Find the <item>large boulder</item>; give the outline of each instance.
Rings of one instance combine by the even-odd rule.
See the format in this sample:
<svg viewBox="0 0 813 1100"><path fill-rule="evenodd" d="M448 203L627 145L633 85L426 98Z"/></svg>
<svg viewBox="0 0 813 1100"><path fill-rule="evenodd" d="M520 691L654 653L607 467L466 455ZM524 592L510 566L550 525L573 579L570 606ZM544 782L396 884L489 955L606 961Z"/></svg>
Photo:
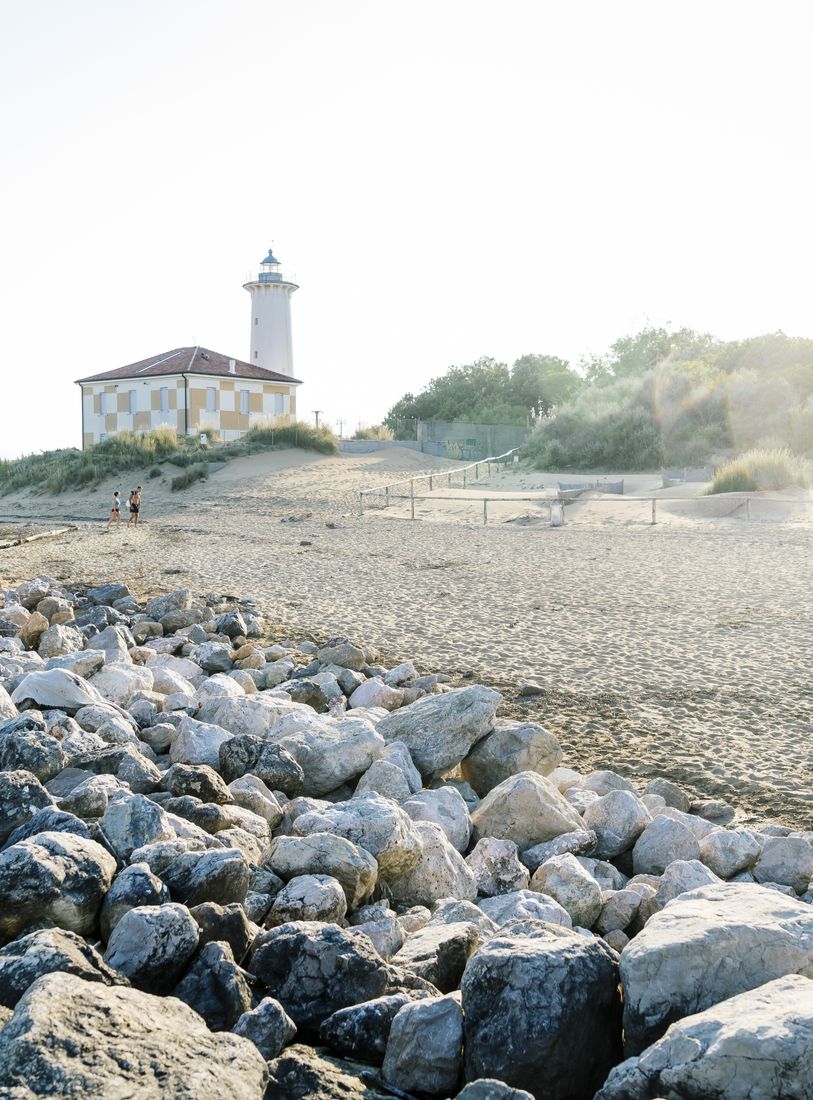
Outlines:
<svg viewBox="0 0 813 1100"><path fill-rule="evenodd" d="M228 848L214 848L204 851L187 851L177 855L161 873L160 877L165 881L174 899L190 906L211 902L219 904L241 903L245 900L251 876L251 871L246 855L236 847Z"/></svg>
<svg viewBox="0 0 813 1100"><path fill-rule="evenodd" d="M302 790L305 795L317 797L339 788L345 783L356 779L368 769L384 748L384 741L371 723L361 718L347 718L331 722L326 720L314 722L291 734L276 739L277 745L291 755L303 770L304 778Z"/></svg>
<svg viewBox="0 0 813 1100"><path fill-rule="evenodd" d="M771 882L787 886L800 894L805 892L813 879L813 844L803 837L786 836L765 838L759 858L753 869L754 878L760 883Z"/></svg>
<svg viewBox="0 0 813 1100"><path fill-rule="evenodd" d="M27 770L0 771L0 845L4 842L14 831L26 822L32 819L40 809L53 806L53 799L34 774Z"/></svg>
<svg viewBox="0 0 813 1100"><path fill-rule="evenodd" d="M521 936L497 933L476 952L467 965L461 987L464 1018L466 1080L493 1077L519 1088L525 1088L540 1100L567 1100L591 1097L621 1055L621 1005L618 987L617 955L597 937L585 937L564 928L540 924L535 932Z"/></svg>
<svg viewBox="0 0 813 1100"><path fill-rule="evenodd" d="M467 962L479 944L480 936L476 925L469 922L445 923L430 923L408 937L405 944L393 957L392 961L428 981L443 993L448 993L458 988Z"/></svg>
<svg viewBox="0 0 813 1100"><path fill-rule="evenodd" d="M663 815L657 815L644 829L636 841L632 852L634 874L661 875L670 863L676 860L694 860L700 857L700 845L694 834L681 822Z"/></svg>
<svg viewBox="0 0 813 1100"><path fill-rule="evenodd" d="M134 639L128 629L119 625L111 625L89 638L85 648L104 651L107 666L112 663L120 663L131 664L132 660L129 651L134 645Z"/></svg>
<svg viewBox="0 0 813 1100"><path fill-rule="evenodd" d="M473 872L461 855L449 842L441 827L429 821L418 821L412 826L420 838L421 850L420 855L414 866L402 874L387 877L392 898L403 906L424 905L430 907L443 898L452 897L463 900L473 901L477 895L477 883Z"/></svg>
<svg viewBox="0 0 813 1100"><path fill-rule="evenodd" d="M699 858L720 878L727 879L753 867L760 855L761 845L757 838L750 830L743 828L728 829L722 828L715 828L699 840Z"/></svg>
<svg viewBox="0 0 813 1100"><path fill-rule="evenodd" d="M73 714L85 706L104 704L105 700L93 686L72 672L58 667L46 670L31 672L23 678L12 694L12 701L18 707L32 704L45 707L58 708Z"/></svg>
<svg viewBox="0 0 813 1100"><path fill-rule="evenodd" d="M631 848L651 820L651 815L642 801L631 791L623 789L612 789L587 806L583 816L583 826L594 831L598 837L594 855L600 859L612 859Z"/></svg>
<svg viewBox="0 0 813 1100"><path fill-rule="evenodd" d="M531 771L547 776L561 763L563 756L561 748L555 736L542 727L528 722L496 719L493 731L479 742L461 764L461 774L481 798L502 781L519 772Z"/></svg>
<svg viewBox="0 0 813 1100"><path fill-rule="evenodd" d="M572 919L566 909L551 897L535 891L521 889L509 893L480 899L478 905L488 918L498 926L502 926L513 920L537 920L559 925L568 928L572 928Z"/></svg>
<svg viewBox="0 0 813 1100"><path fill-rule="evenodd" d="M157 803L140 794L125 795L109 803L100 820L99 826L104 837L119 860L125 862L135 849L156 841L172 839L175 833L165 812Z"/></svg>
<svg viewBox="0 0 813 1100"><path fill-rule="evenodd" d="M603 1088L596 1094L596 1100L653 1100L657 1097L678 1097L685 1100L799 1100L813 1096L813 981L798 974L777 979L723 1001L673 1024L663 1038L647 1048L641 1056L632 1058L613 1069Z"/></svg>
<svg viewBox="0 0 813 1100"><path fill-rule="evenodd" d="M235 1100L259 1100L268 1077L264 1059L249 1041L233 1034L212 1034L200 1016L177 999L156 997L134 989L104 986L69 974L54 974L42 976L22 998L10 1022L0 1032L0 1093L19 1100L36 1096L87 1097L118 1097L131 1096L184 1098L223 1095Z"/></svg>
<svg viewBox="0 0 813 1100"><path fill-rule="evenodd" d="M592 929L602 909L602 890L598 883L572 854L568 853L551 858L539 866L531 881L531 888L554 899L569 913L574 925Z"/></svg>
<svg viewBox="0 0 813 1100"><path fill-rule="evenodd" d="M68 759L60 741L45 729L45 725L32 716L31 712L27 712L14 719L0 723L0 770L4 773L23 771L31 773L43 784L47 783L66 767Z"/></svg>
<svg viewBox="0 0 813 1100"><path fill-rule="evenodd" d="M270 1083L266 1096L271 1100L393 1100L392 1089L371 1079L368 1065L334 1057L325 1051L301 1044L294 1044L286 1049L281 1055L269 1063Z"/></svg>
<svg viewBox="0 0 813 1100"><path fill-rule="evenodd" d="M483 896L489 897L528 888L530 875L527 869L519 860L517 847L513 841L485 837L480 839L472 851L466 858L466 862L474 874L478 893Z"/></svg>
<svg viewBox="0 0 813 1100"><path fill-rule="evenodd" d="M252 1001L251 991L247 977L235 961L229 944L224 942L210 942L201 949L184 976L171 994L195 1009L205 1020L211 1030L218 1031L232 1028L242 1016L251 1009Z"/></svg>
<svg viewBox="0 0 813 1100"><path fill-rule="evenodd" d="M417 996L404 992L377 998L341 1009L334 1013L320 1025L319 1038L343 1056L379 1065L383 1060L392 1022L399 1010Z"/></svg>
<svg viewBox="0 0 813 1100"><path fill-rule="evenodd" d="M468 849L472 828L468 807L459 791L453 786L445 785L434 789L423 789L416 792L407 800L402 803L402 809L415 821L430 821L442 827L450 843L461 853Z"/></svg>
<svg viewBox="0 0 813 1100"><path fill-rule="evenodd" d="M298 921L282 925L258 936L251 960L251 971L283 1006L298 1028L315 1031L326 1018L342 1008L372 999L390 991L392 972L365 935L352 929L343 929L334 924Z"/></svg>
<svg viewBox="0 0 813 1100"><path fill-rule="evenodd" d="M282 747L256 735L244 734L234 736L220 745L218 770L228 784L250 773L264 782L269 789L281 791L290 797L296 796L303 790L304 772L293 756Z"/></svg>
<svg viewBox="0 0 813 1100"><path fill-rule="evenodd" d="M365 850L343 837L327 833L313 833L306 836L280 836L273 839L264 859L264 864L286 881L294 876L319 874L331 876L339 881L345 893L348 907L352 910L363 904L372 894L377 880L378 866L376 860Z"/></svg>
<svg viewBox="0 0 813 1100"><path fill-rule="evenodd" d="M750 884L722 883L685 892L652 917L621 955L621 975L624 992L624 1018L625 1048L628 1054L637 1054L659 1038L671 1023L782 976L797 973L813 978L813 909L805 903Z"/></svg>
<svg viewBox="0 0 813 1100"><path fill-rule="evenodd" d="M50 922L57 926L85 935L93 931L102 901L110 886L116 869L116 861L108 851L96 842L70 833L56 832L43 832L12 845L0 853L0 939L11 939L27 926L40 922Z"/></svg>
<svg viewBox="0 0 813 1100"><path fill-rule="evenodd" d="M489 733L493 727L497 708L501 700L500 694L481 685L475 685L436 695L428 695L390 714L378 723L378 731L386 741L400 740L406 744L414 762L426 782L438 778L461 762L470 752L474 745Z"/></svg>
<svg viewBox="0 0 813 1100"><path fill-rule="evenodd" d="M266 927L285 924L292 921L318 921L342 924L347 912L347 901L340 883L334 878L328 875L314 875L308 874L294 877L275 895L273 903L265 921Z"/></svg>
<svg viewBox="0 0 813 1100"><path fill-rule="evenodd" d="M549 780L529 770L510 777L494 787L480 803L471 815L475 841L485 836L512 840L522 850L582 827L581 818Z"/></svg>
<svg viewBox="0 0 813 1100"><path fill-rule="evenodd" d="M243 694L237 697L225 696L208 697L199 708L196 716L199 721L218 726L235 735L248 733L259 736L265 736L280 718L287 714L301 709L289 701L269 696L264 693L256 693L249 695Z"/></svg>
<svg viewBox="0 0 813 1100"><path fill-rule="evenodd" d="M119 660L114 662L107 662L103 668L92 677L92 686L108 701L124 707L128 704L135 693L144 691L148 692L153 689L153 673L149 668L134 664L131 660L124 662Z"/></svg>
<svg viewBox="0 0 813 1100"><path fill-rule="evenodd" d="M97 981L107 985L126 984L126 980L106 965L99 953L78 934L58 928L39 929L15 940L0 950L0 1005L13 1009L26 991L37 979L48 973L63 972L74 974L88 981Z"/></svg>
<svg viewBox="0 0 813 1100"><path fill-rule="evenodd" d="M198 926L186 907L179 904L169 903L164 905L135 907L124 913L111 933L104 956L105 962L112 968L128 978L134 986L147 992L166 993L171 990L185 969L197 946L199 937Z"/></svg>
<svg viewBox="0 0 813 1100"><path fill-rule="evenodd" d="M251 1040L266 1060L275 1059L296 1034L296 1026L279 1003L273 997L266 997L254 1008L243 1013L232 1028L234 1033Z"/></svg>
<svg viewBox="0 0 813 1100"><path fill-rule="evenodd" d="M182 720L171 746L169 755L171 764L206 765L217 771L219 764L221 746L229 741L232 735L220 726L195 720L186 714Z"/></svg>
<svg viewBox="0 0 813 1100"><path fill-rule="evenodd" d="M316 833L331 833L343 837L371 854L377 861L380 875L388 880L398 878L409 872L421 858L422 848L421 834L417 830L416 825L396 804L378 795L368 794L363 797L308 811L297 817L293 823L294 835L306 836Z"/></svg>
<svg viewBox="0 0 813 1100"><path fill-rule="evenodd" d="M404 1091L446 1096L455 1090L460 1076L462 1057L463 1024L460 1006L454 998L444 997L437 999L414 1001L403 1006L396 1015L391 1026L382 1069L384 1079Z"/></svg>

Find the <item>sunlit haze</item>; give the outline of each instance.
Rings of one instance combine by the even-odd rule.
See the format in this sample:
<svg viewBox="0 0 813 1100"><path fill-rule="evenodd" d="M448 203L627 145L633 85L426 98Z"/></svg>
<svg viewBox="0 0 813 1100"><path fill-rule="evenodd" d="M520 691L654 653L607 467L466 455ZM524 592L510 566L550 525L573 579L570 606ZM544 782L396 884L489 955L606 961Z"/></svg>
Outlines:
<svg viewBox="0 0 813 1100"><path fill-rule="evenodd" d="M395 400L451 366L487 355L510 362L527 351L559 355L574 362L644 323L687 325L730 339L774 331L813 336L808 265L813 233L810 215L810 5L730 0L533 2L330 0L191 0L7 2L0 51L4 166L0 186L4 223L2 257L3 373L0 388L0 455L81 444L80 398L74 379L196 343L242 359L249 356L249 298L242 286L270 246L301 285L292 302L295 373L302 381L298 412L349 430L381 420Z"/></svg>

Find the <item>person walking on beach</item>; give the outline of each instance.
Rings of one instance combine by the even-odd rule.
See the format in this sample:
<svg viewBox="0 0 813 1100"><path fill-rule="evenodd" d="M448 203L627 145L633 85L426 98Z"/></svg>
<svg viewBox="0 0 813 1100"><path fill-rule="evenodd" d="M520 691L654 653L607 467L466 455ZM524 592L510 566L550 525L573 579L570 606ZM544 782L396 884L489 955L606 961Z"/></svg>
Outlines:
<svg viewBox="0 0 813 1100"><path fill-rule="evenodd" d="M120 525L121 511L120 491L115 491L113 495L111 506L111 510L107 525L108 529L114 521L117 527Z"/></svg>
<svg viewBox="0 0 813 1100"><path fill-rule="evenodd" d="M142 487L139 485L131 492L129 500L130 518L129 516L128 525L138 526L142 494Z"/></svg>

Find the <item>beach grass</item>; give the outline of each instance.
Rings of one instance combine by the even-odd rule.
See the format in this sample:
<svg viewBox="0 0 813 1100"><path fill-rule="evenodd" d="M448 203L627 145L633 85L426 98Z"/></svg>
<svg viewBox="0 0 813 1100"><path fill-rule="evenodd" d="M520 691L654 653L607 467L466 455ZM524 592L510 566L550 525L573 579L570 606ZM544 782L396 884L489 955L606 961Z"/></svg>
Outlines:
<svg viewBox="0 0 813 1100"><path fill-rule="evenodd" d="M756 449L746 452L720 468L706 491L709 495L721 493L787 489L794 487L806 488L809 484L809 472L807 463L786 449Z"/></svg>

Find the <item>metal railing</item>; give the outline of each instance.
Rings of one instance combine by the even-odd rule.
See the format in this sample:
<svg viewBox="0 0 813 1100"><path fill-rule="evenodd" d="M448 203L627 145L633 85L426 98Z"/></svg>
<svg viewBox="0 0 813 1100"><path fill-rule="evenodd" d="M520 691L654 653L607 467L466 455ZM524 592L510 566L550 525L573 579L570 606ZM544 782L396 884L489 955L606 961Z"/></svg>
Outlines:
<svg viewBox="0 0 813 1100"><path fill-rule="evenodd" d="M447 487L451 488L453 477L462 475L462 487L466 489L467 483L473 483L480 479L482 468L488 478L491 474L493 465L498 467L501 462L506 463L511 456L518 453L519 448L514 448L500 455L487 457L448 471L438 471L401 480L359 491L359 517L364 513L365 497L383 498L380 507L389 507L392 500L408 499L412 502L410 518L414 519L414 499L432 499L415 497L415 485L419 482L428 482L429 492L433 491L435 482L441 483L445 478ZM392 491L403 486L408 487L408 491L397 493ZM473 477L466 476L471 469L475 472Z"/></svg>

